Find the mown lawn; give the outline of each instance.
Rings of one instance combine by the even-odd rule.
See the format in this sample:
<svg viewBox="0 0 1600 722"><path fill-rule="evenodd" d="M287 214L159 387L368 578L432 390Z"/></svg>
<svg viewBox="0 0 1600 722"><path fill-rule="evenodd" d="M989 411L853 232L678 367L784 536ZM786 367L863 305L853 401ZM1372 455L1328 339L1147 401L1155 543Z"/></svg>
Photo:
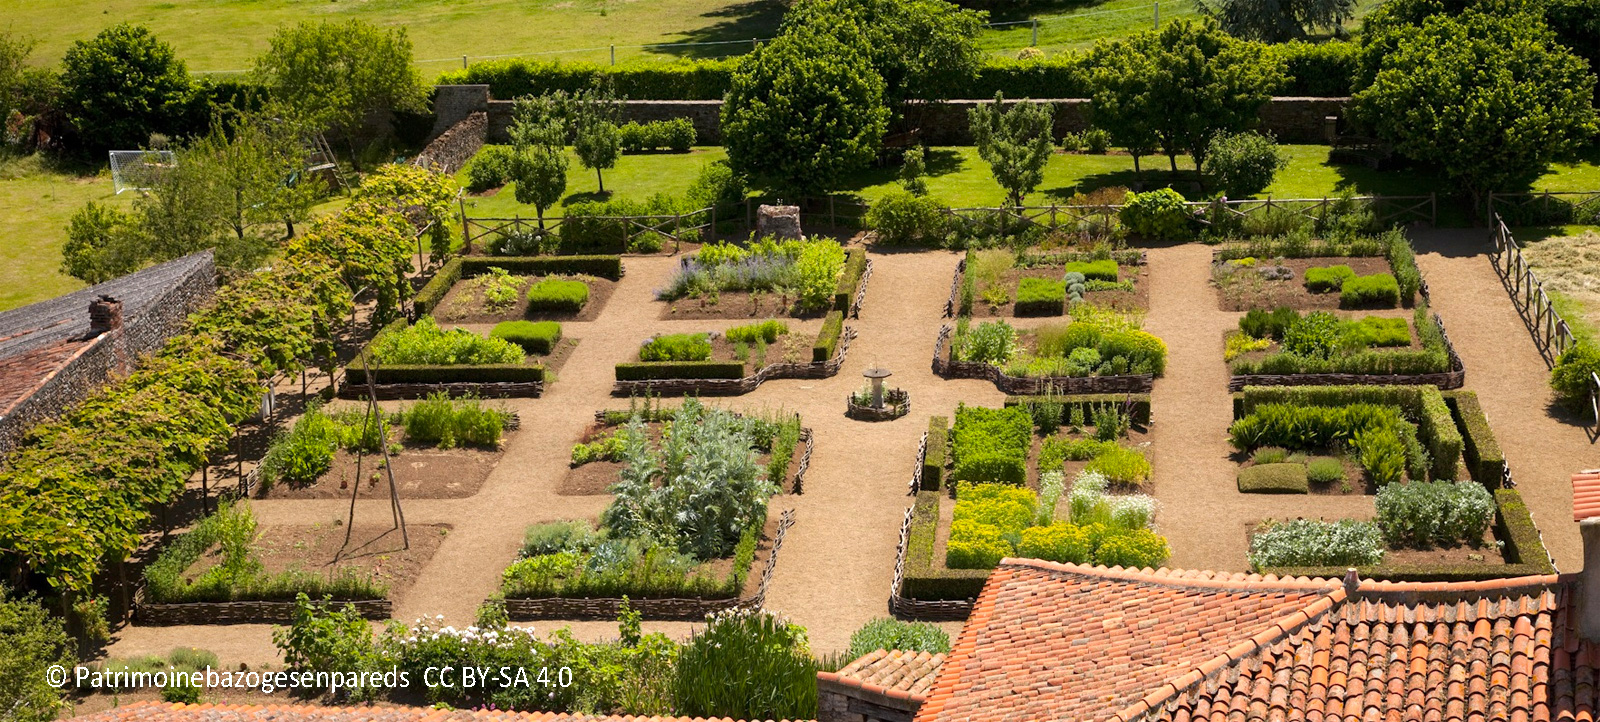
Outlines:
<svg viewBox="0 0 1600 722"><path fill-rule="evenodd" d="M90 200L126 205L131 194L115 197L108 170L92 176L50 167L37 156L17 159L0 158L0 237L6 240L0 244L0 311L53 297L83 287L83 283L60 272L60 250L66 239L66 227L71 214Z"/></svg>
<svg viewBox="0 0 1600 722"><path fill-rule="evenodd" d="M620 158L616 167L604 173L607 196L643 200L657 193L681 195L687 190L705 164L726 158L726 153L720 146L696 147L685 153L626 154ZM533 218L536 214L535 206L518 203L515 198L515 186L513 182L491 196L463 195L468 215L476 217L514 217ZM595 172L582 167L570 149L567 194L558 206L546 211L546 217L560 216L565 204L604 199L598 193L598 182ZM467 183L467 174L464 168L456 177L464 188Z"/></svg>

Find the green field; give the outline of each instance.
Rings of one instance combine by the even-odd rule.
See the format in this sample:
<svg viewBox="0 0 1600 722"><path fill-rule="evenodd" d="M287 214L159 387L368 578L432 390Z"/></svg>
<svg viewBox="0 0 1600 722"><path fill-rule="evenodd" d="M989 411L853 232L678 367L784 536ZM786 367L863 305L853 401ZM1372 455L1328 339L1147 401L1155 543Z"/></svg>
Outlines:
<svg viewBox="0 0 1600 722"><path fill-rule="evenodd" d="M0 157L0 238L6 239L0 246L0 311L49 298L83 287L83 282L60 273L60 250L66 239L66 225L73 212L90 200L127 205L131 194L115 197L109 171L87 177L75 172L47 167L37 156L10 160Z"/></svg>

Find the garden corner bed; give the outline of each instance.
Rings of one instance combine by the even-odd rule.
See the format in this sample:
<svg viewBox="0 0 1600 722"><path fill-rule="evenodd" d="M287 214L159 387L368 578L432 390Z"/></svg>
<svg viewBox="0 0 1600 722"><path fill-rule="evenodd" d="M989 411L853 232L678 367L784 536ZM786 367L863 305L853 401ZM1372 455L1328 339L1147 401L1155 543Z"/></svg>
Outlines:
<svg viewBox="0 0 1600 722"><path fill-rule="evenodd" d="M570 355L575 340L561 338L559 325L554 322L510 322L529 327L515 328L515 334L504 338L494 332L457 327L446 329L426 315L412 325L402 318L381 329L355 360L349 364L337 394L340 398L359 399L372 395L379 399L421 398L433 393L472 394L484 397L539 397L550 374L545 361L558 362Z"/></svg>
<svg viewBox="0 0 1600 722"><path fill-rule="evenodd" d="M1417 442L1392 445L1393 463L1411 468L1374 474L1384 454L1364 450L1343 461L1346 474L1366 466L1364 486L1376 492L1376 520L1334 519L1257 520L1245 523L1241 531L1249 539L1252 566L1258 573L1282 576L1338 577L1353 566L1362 577L1403 581L1465 581L1553 573L1554 568L1524 503L1511 481L1498 446L1473 392L1440 393L1431 387L1389 387L1248 388L1235 396L1236 412L1278 414L1272 407L1286 404L1319 417L1328 415L1318 409L1395 408L1408 422L1415 420ZM1241 471L1265 468L1271 472L1305 462L1273 458L1266 465L1248 461ZM1371 440L1388 432L1369 428L1355 446L1383 446ZM1424 468L1405 458L1420 445L1428 462ZM1328 427L1304 419L1296 423L1303 431Z"/></svg>
<svg viewBox="0 0 1600 722"><path fill-rule="evenodd" d="M983 318L1063 315L1071 303L1083 302L1118 311L1141 311L1149 308L1149 274L1144 251L1129 250L1100 252L1031 250L1020 254L1004 249L970 250L958 265L945 311L947 317L961 316Z"/></svg>
<svg viewBox="0 0 1600 722"><path fill-rule="evenodd" d="M1213 252L1212 281L1217 290L1221 309L1228 311L1268 310L1281 307L1297 310L1365 309L1408 308L1426 300L1426 288L1418 269L1410 243L1398 229L1377 236L1347 235L1337 238L1312 239L1306 232L1227 243Z"/></svg>
<svg viewBox="0 0 1600 722"><path fill-rule="evenodd" d="M704 245L693 255L682 259L679 269L663 288L656 290L656 298L663 303L661 319L745 319L779 317L802 318L818 317L835 311L852 318L858 314L872 266L863 247L845 248L832 238L780 241L768 238L743 245L721 242Z"/></svg>
<svg viewBox="0 0 1600 722"><path fill-rule="evenodd" d="M571 520L529 526L521 553L504 572L501 593L512 619L614 619L624 596L647 619L702 620L708 612L761 606L793 512L774 509L773 498L800 487L809 459L809 437L796 416L743 416L689 399L674 410L647 404L625 412L600 412L593 439L573 447L574 472L590 468L601 476L610 476L606 489L613 497L597 520ZM588 470L569 477L582 494L598 482Z"/></svg>
<svg viewBox="0 0 1600 722"><path fill-rule="evenodd" d="M636 360L616 364L613 395L632 396L652 393L722 395L744 394L775 378L817 379L835 376L846 358L855 330L843 324L844 313L836 309L820 320L767 320L729 328L724 331L658 335L642 341Z"/></svg>
<svg viewBox="0 0 1600 722"><path fill-rule="evenodd" d="M964 619L993 567L1005 556L1032 557L1064 562L1142 567L1162 565L1170 554L1165 539L1152 531L1157 505L1146 492L1151 489L1148 432L1150 408L1148 395L1011 397L1003 409L958 406L953 426L940 416L932 418L912 485L917 499L905 517L890 607L897 615L930 620Z"/></svg>

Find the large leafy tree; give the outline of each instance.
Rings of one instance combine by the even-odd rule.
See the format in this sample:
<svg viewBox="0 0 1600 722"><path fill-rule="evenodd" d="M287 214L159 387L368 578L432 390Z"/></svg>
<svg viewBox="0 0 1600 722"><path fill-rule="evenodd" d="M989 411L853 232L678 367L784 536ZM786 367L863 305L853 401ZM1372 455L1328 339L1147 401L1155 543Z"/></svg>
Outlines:
<svg viewBox="0 0 1600 722"><path fill-rule="evenodd" d="M787 32L745 57L735 72L722 109L722 128L731 166L738 172L765 180L779 192L811 194L836 188L847 174L866 166L875 157L887 127L889 111L884 102L885 83L858 48L826 33Z"/></svg>
<svg viewBox="0 0 1600 722"><path fill-rule="evenodd" d="M516 182L515 195L518 202L535 205L541 229L545 210L559 202L566 191L568 163L565 147L575 113L572 98L563 93L518 99L514 106L514 120L509 132L514 150L510 171L511 179Z"/></svg>
<svg viewBox="0 0 1600 722"><path fill-rule="evenodd" d="M62 59L63 110L86 149L95 152L146 147L153 133L170 132L184 117L194 88L184 65L176 56L171 46L157 39L147 28L124 23L107 28L90 40L75 42Z"/></svg>
<svg viewBox="0 0 1600 722"><path fill-rule="evenodd" d="M306 22L280 29L271 39L269 48L256 62L256 74L273 98L285 104L305 119L340 130L354 147L354 140L368 112L391 110L423 111L429 93L413 61L413 48L404 28L385 30L358 20L343 22Z"/></svg>
<svg viewBox="0 0 1600 722"><path fill-rule="evenodd" d="M1043 170L1053 152L1053 106L1043 103L1019 102L1006 107L1003 95L997 93L992 104L981 104L969 110L969 123L979 155L987 162L996 181L1007 193L1007 200L1011 205L1020 206L1024 200L1043 180Z"/></svg>
<svg viewBox="0 0 1600 722"><path fill-rule="evenodd" d="M1149 83L1156 75L1153 58L1125 42L1101 42L1091 52L1088 65L1093 68L1090 118L1094 125L1107 131L1113 144L1124 148L1132 155L1136 177L1142 175L1141 157L1152 153L1159 144L1156 128L1157 118L1149 106L1155 101Z"/></svg>
<svg viewBox="0 0 1600 722"><path fill-rule="evenodd" d="M945 97L962 82L975 76L984 56L976 41L988 14L962 8L943 0L800 0L784 15L784 33L823 33L833 35L843 43L858 47L885 83L885 99L892 108L907 99L927 99Z"/></svg>
<svg viewBox="0 0 1600 722"><path fill-rule="evenodd" d="M1194 21L1182 19L1166 24L1161 30L1142 33L1099 49L1095 52L1117 60L1126 69L1096 75L1105 85L1097 87L1095 95L1104 107L1127 104L1130 113L1142 113L1173 170L1177 171L1176 156L1187 150L1194 158L1197 168L1203 165L1208 144L1215 134L1249 129L1257 123L1257 113L1285 79L1283 61L1274 54L1260 52L1260 47L1231 37L1212 20Z"/></svg>
<svg viewBox="0 0 1600 722"><path fill-rule="evenodd" d="M1335 32L1340 30L1344 23L1354 18L1355 0L1200 0L1199 7L1202 13L1217 20L1224 30L1239 38L1268 42L1284 42L1307 37L1312 31Z"/></svg>
<svg viewBox="0 0 1600 722"><path fill-rule="evenodd" d="M1536 175L1548 162L1578 149L1597 129L1592 99L1595 81L1583 61L1556 42L1539 9L1515 0L1474 5L1453 14L1435 0L1401 0L1374 13L1362 38L1363 49L1352 113L1356 120L1408 158L1436 165L1476 201L1482 193L1516 184Z"/></svg>

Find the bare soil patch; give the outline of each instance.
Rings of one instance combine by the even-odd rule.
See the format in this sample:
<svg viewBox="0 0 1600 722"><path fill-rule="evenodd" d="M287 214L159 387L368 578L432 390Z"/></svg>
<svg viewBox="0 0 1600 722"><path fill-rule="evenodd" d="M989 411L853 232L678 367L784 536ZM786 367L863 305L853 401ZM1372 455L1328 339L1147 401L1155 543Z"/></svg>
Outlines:
<svg viewBox="0 0 1600 722"><path fill-rule="evenodd" d="M364 575L369 575L388 586L390 600L398 599L418 576L453 527L448 524L409 524L406 529L410 544L408 548L400 530L393 528L389 520L363 520L358 518L357 523L350 531L350 542L345 544L346 529L341 520L305 525L276 525L260 527L252 549L268 574L297 570L328 577L344 569L353 569ZM221 561L221 549L211 549L185 573L192 579Z"/></svg>
<svg viewBox="0 0 1600 722"><path fill-rule="evenodd" d="M402 499L433 499L469 497L477 493L504 454L500 449L461 448L443 449L418 445L406 445L396 454L391 455L396 486ZM350 498L354 484L357 498L385 497L389 493L388 478L382 454L356 454L342 449L336 452L331 469L312 484L296 485L284 482L275 483L260 497L276 499L309 499Z"/></svg>
<svg viewBox="0 0 1600 722"><path fill-rule="evenodd" d="M1285 306L1299 310L1339 310L1340 292L1310 292L1304 285L1305 272L1308 268L1341 265L1349 266L1355 274L1360 276L1393 272L1386 258L1379 257L1310 257L1312 258L1259 259L1255 267L1233 267L1231 274L1213 273L1213 284L1217 289L1221 309L1227 311L1246 311L1253 308L1268 309ZM1264 266L1280 266L1288 268L1294 276L1288 280L1266 280L1258 269Z"/></svg>
<svg viewBox="0 0 1600 722"><path fill-rule="evenodd" d="M438 321L462 324L492 324L505 321L522 320L592 321L597 319L614 291L617 282L592 276L511 276L517 283L516 301L509 307L491 308L484 297L484 289L477 281L488 276L463 279L454 284L432 314ZM589 288L589 299L579 312L528 312L527 290L533 282L546 278L583 281Z"/></svg>
<svg viewBox="0 0 1600 722"><path fill-rule="evenodd" d="M797 297L793 295L763 292L723 291L714 296L704 296L697 298L685 298L664 302L659 318L666 320L685 319L691 320L710 319L754 319L779 317L802 318L820 318L827 313L802 311L799 307Z"/></svg>

